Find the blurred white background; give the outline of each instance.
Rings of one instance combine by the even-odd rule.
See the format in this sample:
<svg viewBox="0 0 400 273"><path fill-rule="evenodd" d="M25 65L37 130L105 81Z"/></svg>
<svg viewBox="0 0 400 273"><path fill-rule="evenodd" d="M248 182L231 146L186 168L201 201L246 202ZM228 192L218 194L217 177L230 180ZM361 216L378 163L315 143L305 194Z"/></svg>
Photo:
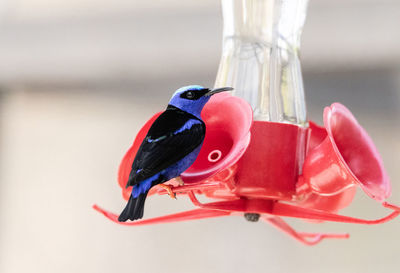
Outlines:
<svg viewBox="0 0 400 273"><path fill-rule="evenodd" d="M250 223L239 217L215 219L164 225L131 228L115 225L90 208L94 202L118 213L124 206L116 179L118 164L142 124L155 112L164 108L172 92L178 87L193 83L212 87L220 58L222 23L219 0L186 1L168 0L154 2L133 0L2 0L0 7L0 272L208 272L398 272L400 265L397 255L400 251L399 241L400 219L378 226L361 226L331 223L313 224L290 220L299 230L314 231L351 232L350 240L325 241L314 247L305 247L264 223ZM357 0L345 1L311 0L303 36L301 54L309 118L321 123L323 107L337 100L349 107L374 140L381 153L392 181L393 193L389 201L400 204L400 37L400 2L395 0ZM184 197L177 201L161 196L147 200L146 218L192 207ZM343 214L373 219L387 213L360 191L354 202Z"/></svg>

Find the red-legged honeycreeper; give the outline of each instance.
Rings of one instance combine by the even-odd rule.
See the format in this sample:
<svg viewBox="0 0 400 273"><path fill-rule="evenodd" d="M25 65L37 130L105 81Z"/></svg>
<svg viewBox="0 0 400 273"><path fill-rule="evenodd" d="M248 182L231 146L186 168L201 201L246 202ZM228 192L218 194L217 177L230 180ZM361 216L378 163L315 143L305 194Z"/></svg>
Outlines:
<svg viewBox="0 0 400 273"><path fill-rule="evenodd" d="M140 219L143 217L144 205L147 194L151 187L165 182L178 176L193 164L199 153L205 136L206 128L205 124L201 119L201 111L212 95L220 92L233 90L229 87L218 88L211 90L198 85L193 85L180 88L173 95L166 110L155 120L138 150L133 162L131 171L126 186L133 186L132 192L128 202L118 219L121 222Z"/></svg>

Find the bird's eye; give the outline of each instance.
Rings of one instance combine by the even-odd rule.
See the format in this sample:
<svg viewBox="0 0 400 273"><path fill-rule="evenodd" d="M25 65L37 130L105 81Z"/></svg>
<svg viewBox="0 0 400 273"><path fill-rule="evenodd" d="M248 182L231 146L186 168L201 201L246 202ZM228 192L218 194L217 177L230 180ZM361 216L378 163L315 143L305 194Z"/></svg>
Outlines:
<svg viewBox="0 0 400 273"><path fill-rule="evenodd" d="M193 99L195 96L194 92L190 91L186 93L186 98L189 99Z"/></svg>

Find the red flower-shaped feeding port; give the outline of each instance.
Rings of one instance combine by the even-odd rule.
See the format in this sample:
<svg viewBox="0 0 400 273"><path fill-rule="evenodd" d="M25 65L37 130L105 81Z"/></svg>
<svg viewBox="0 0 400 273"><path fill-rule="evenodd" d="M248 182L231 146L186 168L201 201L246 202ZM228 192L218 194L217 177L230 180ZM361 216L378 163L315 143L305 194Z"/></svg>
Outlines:
<svg viewBox="0 0 400 273"><path fill-rule="evenodd" d="M109 212L94 204L94 208L116 223L133 226L181 221L233 215L245 215L247 220L264 220L301 242L310 245L316 244L325 238L348 238L348 234L303 233L295 231L280 217L284 216L316 221L330 221L363 224L379 224L392 219L400 214L400 208L384 202L391 192L389 179L383 167L382 161L372 141L347 108L337 102L324 109L324 129L311 122L309 128L303 128L296 125L252 120L252 109L244 100L227 94L218 94L213 97L203 110L202 116L207 128L205 140L200 153L194 164L181 176L186 185L180 186L173 180L167 182L174 185L173 191L179 195L187 195L197 209L159 217L131 222L117 222L118 215ZM388 216L375 220L365 220L336 214L339 210L347 206L352 202L357 186L361 187L368 195L393 211ZM121 163L118 176L118 182L122 190L124 199L128 199L132 188L124 189L136 153L149 128L159 114L155 114L140 130L133 144L124 157ZM196 197L198 193L219 201L201 204ZM149 194L167 194L164 189L156 187Z"/></svg>

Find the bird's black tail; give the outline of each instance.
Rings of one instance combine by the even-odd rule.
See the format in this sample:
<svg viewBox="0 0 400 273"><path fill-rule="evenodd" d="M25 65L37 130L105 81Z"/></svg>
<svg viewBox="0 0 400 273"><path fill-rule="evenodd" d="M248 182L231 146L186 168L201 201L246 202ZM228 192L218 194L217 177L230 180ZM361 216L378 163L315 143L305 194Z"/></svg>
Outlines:
<svg viewBox="0 0 400 273"><path fill-rule="evenodd" d="M134 220L140 219L143 217L145 200L148 192L147 192L140 194L137 198L133 198L133 196L131 195L125 208L120 215L118 219L119 222L124 222L128 220L128 219L133 221Z"/></svg>

